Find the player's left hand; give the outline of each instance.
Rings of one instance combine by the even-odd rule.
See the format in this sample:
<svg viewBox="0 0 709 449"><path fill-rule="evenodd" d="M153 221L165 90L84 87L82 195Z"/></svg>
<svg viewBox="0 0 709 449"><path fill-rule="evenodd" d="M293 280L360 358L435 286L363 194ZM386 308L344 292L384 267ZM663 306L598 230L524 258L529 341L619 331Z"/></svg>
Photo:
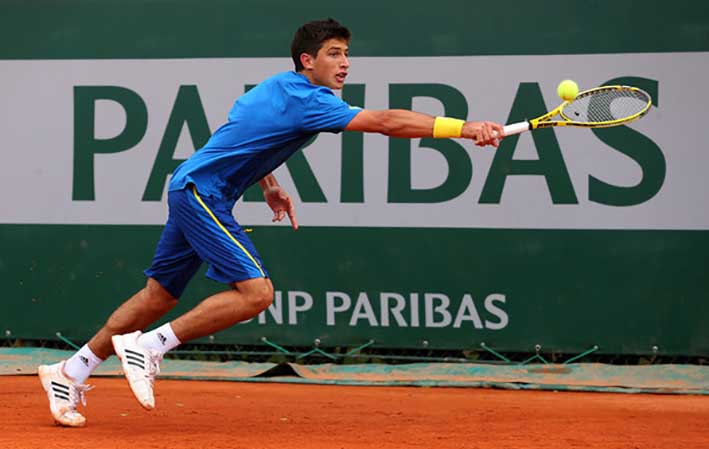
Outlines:
<svg viewBox="0 0 709 449"><path fill-rule="evenodd" d="M287 215L294 230L298 230L298 225L295 214L295 209L291 198L283 188L279 186L271 186L263 192L265 200L274 213L272 222L280 222Z"/></svg>

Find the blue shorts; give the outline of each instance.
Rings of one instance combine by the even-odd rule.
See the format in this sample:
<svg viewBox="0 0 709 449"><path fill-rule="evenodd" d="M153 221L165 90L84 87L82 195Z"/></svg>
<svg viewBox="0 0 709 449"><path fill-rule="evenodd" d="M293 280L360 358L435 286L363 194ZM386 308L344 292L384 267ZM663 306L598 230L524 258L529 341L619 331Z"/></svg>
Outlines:
<svg viewBox="0 0 709 449"><path fill-rule="evenodd" d="M190 184L185 189L168 192L169 216L160 239L150 268L143 273L153 278L175 298L179 298L189 282L204 261L209 265L206 276L221 283L229 284L253 278L268 277L261 260L252 243L232 216L231 205L211 197L199 195L195 187Z"/></svg>

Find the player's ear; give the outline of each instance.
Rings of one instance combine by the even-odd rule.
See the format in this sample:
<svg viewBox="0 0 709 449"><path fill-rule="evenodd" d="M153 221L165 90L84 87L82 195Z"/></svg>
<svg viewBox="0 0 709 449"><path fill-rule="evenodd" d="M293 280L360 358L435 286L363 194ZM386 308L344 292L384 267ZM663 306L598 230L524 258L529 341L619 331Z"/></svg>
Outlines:
<svg viewBox="0 0 709 449"><path fill-rule="evenodd" d="M307 53L301 53L300 57L300 61L304 68L305 69L312 69L314 63L315 57Z"/></svg>

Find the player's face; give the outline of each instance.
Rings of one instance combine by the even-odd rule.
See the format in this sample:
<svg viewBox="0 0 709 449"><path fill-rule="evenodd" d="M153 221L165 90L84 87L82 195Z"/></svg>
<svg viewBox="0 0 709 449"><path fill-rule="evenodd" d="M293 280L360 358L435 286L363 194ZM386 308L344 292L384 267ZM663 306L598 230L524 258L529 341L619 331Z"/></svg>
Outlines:
<svg viewBox="0 0 709 449"><path fill-rule="evenodd" d="M342 89L349 69L348 50L348 45L346 41L335 39L331 39L324 42L317 54L315 58L310 57L307 65L304 64L306 76L315 84L328 87L332 89Z"/></svg>

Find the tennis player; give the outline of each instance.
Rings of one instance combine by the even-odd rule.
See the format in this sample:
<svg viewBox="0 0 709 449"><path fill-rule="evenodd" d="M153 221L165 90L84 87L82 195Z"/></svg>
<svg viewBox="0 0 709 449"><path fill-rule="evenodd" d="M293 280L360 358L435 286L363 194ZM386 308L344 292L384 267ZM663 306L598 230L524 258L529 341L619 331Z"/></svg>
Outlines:
<svg viewBox="0 0 709 449"><path fill-rule="evenodd" d="M214 133L204 147L179 166L173 174L168 189L169 214L151 265L145 272L147 283L143 288L114 311L96 335L73 356L56 364L39 366L38 371L41 382L48 396L51 414L59 424L74 427L83 426L87 419L76 409L90 387L84 383L102 361L115 352L134 395L145 410L155 408L153 385L163 354L184 342L212 334L255 316L268 307L273 299L274 289L261 257L232 214L235 203L250 185L258 183L276 222L288 217L294 230L298 228L293 201L271 173L320 131L338 133L344 130L378 133L403 138L435 137L472 139L478 146L497 145L496 135L504 134L500 124L483 121L476 122L444 117L435 117L406 110L366 110L350 106L332 93L344 86L350 65L348 57L350 31L332 19L309 22L296 31L290 48L295 70L278 74L264 81L237 100L230 111L227 122ZM140 332L175 306L186 286L203 262L208 264L207 276L227 286L225 290L207 298L185 314L146 333Z"/></svg>

